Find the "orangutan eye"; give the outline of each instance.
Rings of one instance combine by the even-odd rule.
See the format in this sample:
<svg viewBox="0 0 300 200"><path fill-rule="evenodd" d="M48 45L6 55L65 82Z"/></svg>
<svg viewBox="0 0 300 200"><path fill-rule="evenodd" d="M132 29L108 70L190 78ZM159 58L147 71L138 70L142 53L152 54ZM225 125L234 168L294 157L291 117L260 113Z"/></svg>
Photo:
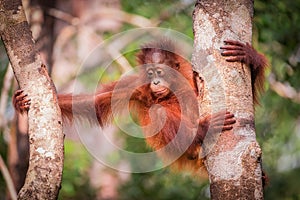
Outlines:
<svg viewBox="0 0 300 200"><path fill-rule="evenodd" d="M153 70L149 70L147 71L147 75L150 79L152 77L154 73Z"/></svg>
<svg viewBox="0 0 300 200"><path fill-rule="evenodd" d="M163 76L164 75L164 71L161 69L157 69L156 71L158 76Z"/></svg>

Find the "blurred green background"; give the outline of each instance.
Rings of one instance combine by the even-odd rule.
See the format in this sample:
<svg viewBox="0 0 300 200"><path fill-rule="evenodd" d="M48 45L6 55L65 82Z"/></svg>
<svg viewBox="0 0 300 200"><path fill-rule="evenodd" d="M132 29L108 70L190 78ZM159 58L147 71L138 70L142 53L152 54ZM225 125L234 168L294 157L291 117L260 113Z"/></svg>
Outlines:
<svg viewBox="0 0 300 200"><path fill-rule="evenodd" d="M271 68L267 73L266 91L261 98L261 105L256 107L256 129L258 140L263 151L263 167L269 178L269 183L265 190L265 199L278 199L283 200L300 199L300 0L287 0L283 1L267 0L255 0L255 6L253 36L253 46L267 56L270 62ZM167 169L141 174L130 174L115 171L104 166L97 167L93 158L79 141L67 135L65 146L65 162L62 187L59 199L170 199L209 199L209 186L207 181L200 181L184 173L174 174ZM163 0L141 1L123 0L117 3L119 9L135 16L141 16L154 22L158 22L158 26L175 30L185 34L192 38L192 20L191 16L194 5L193 1L183 0ZM127 149L141 152L147 150L143 140L130 137L124 137L124 143ZM0 43L0 89L3 89L4 79L7 69L8 60L3 45ZM6 160L9 140L6 129L2 126L0 130L0 154ZM130 23L123 23L113 30L95 32L105 39L116 33L137 27ZM106 82L116 79L122 72L118 71L102 75L102 80ZM102 69L98 68L82 76L82 82L92 79L91 73L98 78L96 74L102 73ZM8 102L5 115L7 122L12 121L13 113L12 104ZM5 199L6 185L1 174L0 177L0 199ZM9 102L15 88L12 84L9 90ZM53 77L55 83L59 83L58 72L55 76L55 65ZM129 54L128 59L129 63L134 63L134 56ZM67 11L73 1L69 0L65 10ZM77 38L74 34L70 39L71 44ZM72 64L75 57L66 56ZM60 2L58 8L64 8L64 1ZM99 172L100 177L93 176ZM7 123L10 129L13 124ZM96 168L96 172L91 172Z"/></svg>

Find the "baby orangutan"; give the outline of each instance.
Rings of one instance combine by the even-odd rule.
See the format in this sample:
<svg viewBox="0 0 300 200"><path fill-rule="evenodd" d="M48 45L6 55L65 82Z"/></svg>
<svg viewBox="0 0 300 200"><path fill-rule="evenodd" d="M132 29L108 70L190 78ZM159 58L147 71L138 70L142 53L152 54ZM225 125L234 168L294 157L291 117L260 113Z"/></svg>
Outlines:
<svg viewBox="0 0 300 200"><path fill-rule="evenodd" d="M177 160L173 163L178 167L191 169L196 171L203 167L203 159L198 156L204 139L208 130L210 134L232 129L236 121L233 114L227 111L223 111L209 115L200 118L198 107L197 97L198 89L195 82L195 76L190 63L175 52L177 52L173 44L167 40L160 41L143 45L141 50L137 55L137 62L141 67L138 75L127 76L119 80L103 86L93 95L86 95L58 94L58 101L64 118L71 119L76 116L87 119L91 122L98 123L102 127L110 123L114 113L124 109L128 109L137 116L139 123L143 130L148 145L159 152L158 154L165 160ZM244 44L236 41L225 41L225 46L221 47L223 50L222 54L228 62L243 62L251 67L253 87L254 100L257 100L257 91L260 87L264 79L264 71L266 67L266 59L248 44ZM24 112L30 108L30 100L21 89L15 92L13 103L17 111Z"/></svg>

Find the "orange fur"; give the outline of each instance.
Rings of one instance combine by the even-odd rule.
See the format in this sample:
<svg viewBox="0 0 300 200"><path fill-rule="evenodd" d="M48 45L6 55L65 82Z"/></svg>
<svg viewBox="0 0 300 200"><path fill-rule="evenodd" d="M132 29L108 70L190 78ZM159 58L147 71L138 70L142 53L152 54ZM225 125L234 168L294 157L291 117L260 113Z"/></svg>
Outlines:
<svg viewBox="0 0 300 200"><path fill-rule="evenodd" d="M163 59L163 63L180 73L184 78L184 80L172 77L168 80L175 82L173 90L168 96L162 98L158 98L153 95L148 84L141 86L136 85L146 80L146 68L142 67L138 76L128 76L123 79L104 86L99 90L94 98L90 96L75 96L75 104L80 104L82 100L86 102L86 106L79 106L78 114L91 120L96 117L90 115L93 105L97 115L97 120L101 126L109 123L112 113L112 107L116 110L124 109L128 105L121 99L130 99L129 107L136 111L141 126L145 127L143 131L145 135L147 144L155 150L159 151L159 155L166 161L175 159L176 161L171 165L175 169L186 169L195 173L204 172L203 159L197 157L201 149L201 143L206 133L204 126L209 126L209 122L205 125L203 121L199 122L199 114L196 93L198 89L195 84L194 73L189 62L177 54L176 49L170 41L166 40L145 44L137 55L137 61L139 65L152 64L153 53L159 53ZM265 62L264 56L257 54L259 56L251 55L255 59L251 61L253 86L254 101L257 101L257 94L261 89L264 78ZM70 103L67 99L72 97L59 95L59 101L64 115L69 116L75 110L70 110ZM116 103L111 104L111 99L114 91L117 95ZM163 109L153 105L160 105ZM133 93L128 92L135 88ZM185 105L180 105L181 100ZM188 84L182 83L186 80ZM94 106L90 101L94 101ZM118 89L115 85L119 85Z"/></svg>
<svg viewBox="0 0 300 200"><path fill-rule="evenodd" d="M173 160L177 160L171 165L178 169L185 169L195 172L204 171L203 159L198 157L202 143L208 128L218 130L230 130L235 122L233 115L228 112L222 112L211 115L199 120L199 114L197 98L197 91L202 89L196 86L192 67L188 61L178 55L174 46L169 40L161 40L147 44L143 46L141 51L137 55L137 60L139 65L146 65L141 67L138 76L128 76L104 86L93 95L79 94L81 95L63 94L58 95L59 104L64 118L71 120L75 116L82 118L87 119L92 123L98 123L102 127L111 122L113 115L127 108L134 110L143 129L148 145L159 152L158 154L166 161ZM257 91L261 90L264 78L264 71L266 67L266 61L265 57L249 47L234 41L229 41L233 46L224 47L226 56L232 56L231 62L246 60L251 67L254 92L254 99L256 102L257 96ZM163 74L158 75L160 81L169 83L170 87L167 93L163 90L153 91L151 87L154 81L149 78L154 72L158 74L158 68L163 65L169 67L163 67ZM21 111L23 107L28 108L25 96L20 90L15 96L14 104L17 109ZM251 56L240 57L241 53L240 47L246 48L246 52L250 52ZM153 73L149 75L147 70L149 66L153 66ZM223 125L219 125L221 120Z"/></svg>

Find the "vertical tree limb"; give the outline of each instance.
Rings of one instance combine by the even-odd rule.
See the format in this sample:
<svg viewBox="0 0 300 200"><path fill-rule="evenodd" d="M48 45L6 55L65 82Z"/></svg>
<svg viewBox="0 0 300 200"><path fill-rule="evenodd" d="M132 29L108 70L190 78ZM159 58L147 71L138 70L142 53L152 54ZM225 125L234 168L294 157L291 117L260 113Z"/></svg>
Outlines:
<svg viewBox="0 0 300 200"><path fill-rule="evenodd" d="M57 199L61 181L63 165L63 139L61 114L57 102L55 89L46 69L42 63L39 55L36 50L28 24L22 6L21 0L0 0L0 34L6 48L7 53L11 62L15 76L21 89L25 91L31 99L31 107L28 113L29 123L30 162L28 171L26 177L25 183L18 196L21 199Z"/></svg>
<svg viewBox="0 0 300 200"><path fill-rule="evenodd" d="M43 63L46 63L47 68L49 74L51 74L52 66L53 62L52 55L54 40L54 18L46 14L46 11L50 8L55 7L56 0L47 1L35 0L26 1L27 5L23 2L23 7L28 20L33 37L35 41L35 47L38 51L41 56ZM8 164L11 175L17 192L23 187L25 180L29 162L29 149L28 126L28 120L27 115L23 115L19 113L16 113L12 125L13 127L10 132L11 139L9 140L8 149ZM10 71L12 72L12 68L9 66Z"/></svg>
<svg viewBox="0 0 300 200"><path fill-rule="evenodd" d="M253 0L198 0L193 15L195 36L193 62L196 70L200 73L205 84L204 95L200 102L200 110L201 114L213 112L226 109L235 114L237 122L233 130L225 132L217 137L210 135L204 140L204 151L206 158L205 163L209 174L211 197L213 199L263 199L262 184L262 175L260 159L261 157L261 150L256 140L254 121L254 114L251 81L251 75L249 67L239 63L231 63L227 62L221 56L220 47L224 45L223 41L228 39L237 40L244 42L251 42L252 34Z"/></svg>

